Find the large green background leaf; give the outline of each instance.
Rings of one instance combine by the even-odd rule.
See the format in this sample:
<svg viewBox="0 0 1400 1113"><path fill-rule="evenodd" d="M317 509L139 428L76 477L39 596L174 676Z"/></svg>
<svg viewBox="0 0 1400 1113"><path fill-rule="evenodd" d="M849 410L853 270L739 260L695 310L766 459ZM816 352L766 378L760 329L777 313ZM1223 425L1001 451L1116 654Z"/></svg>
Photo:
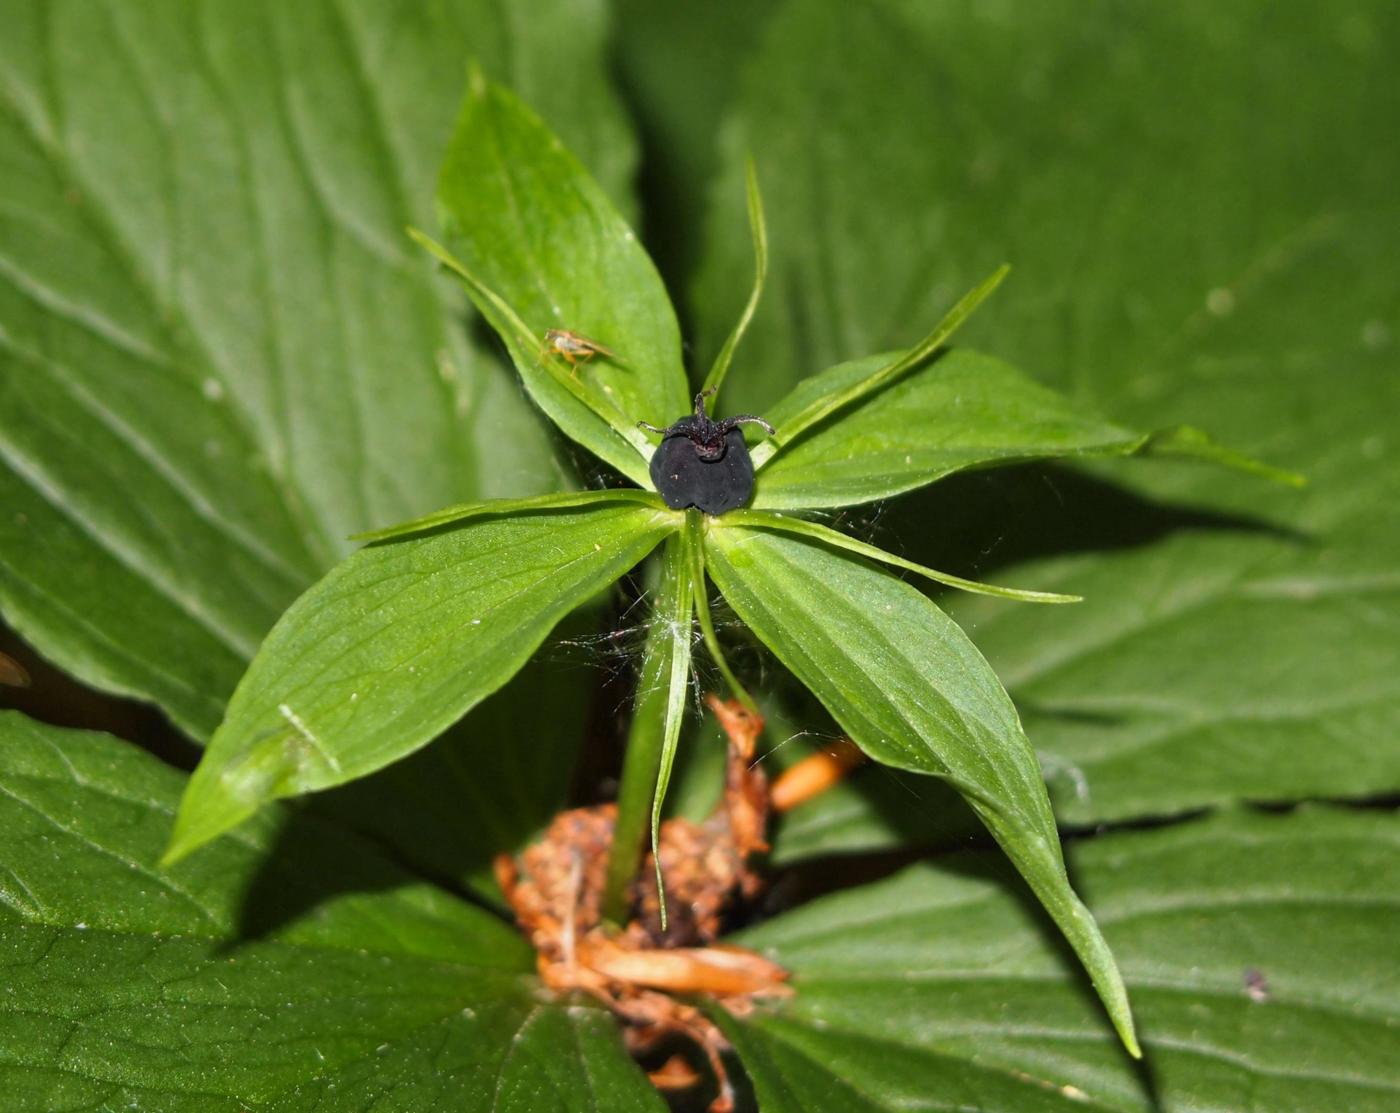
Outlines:
<svg viewBox="0 0 1400 1113"><path fill-rule="evenodd" d="M703 5L657 4L649 0L613 0L617 79L642 143L641 185L645 193L644 240L671 288L680 290L701 249L698 233L717 161L717 128L732 97L737 94L739 68L780 0L711 0Z"/></svg>
<svg viewBox="0 0 1400 1113"><path fill-rule="evenodd" d="M739 936L791 968L797 996L749 1021L727 1023L766 1113L828 1108L862 1111L944 1108L1023 1113L1093 1109L1122 1111L1293 1110L1319 1113L1390 1110L1400 1099L1400 1016L1393 984L1400 946L1393 928L1400 883L1395 816L1316 809L1289 815L1232 814L1155 831L1109 835L1072 847L1071 862L1123 967L1147 1054L1142 1072L1124 1058L1072 960L1054 945L1034 907L1011 887L997 859L975 853L955 854L851 893L829 897Z"/></svg>
<svg viewBox="0 0 1400 1113"><path fill-rule="evenodd" d="M743 149L755 151L769 204L773 280L729 383L731 405L759 412L798 375L915 338L955 295L1004 258L1015 274L960 335L1129 427L1203 426L1224 442L1310 478L1302 493L1191 465L1137 462L1094 469L1112 484L1032 469L959 478L893 504L874 539L933 566L1085 595L1084 605L1052 612L968 599L949 602L1008 685L1051 774L1057 815L1075 822L1164 813L1235 799L1388 792L1400 785L1400 678L1393 632L1400 627L1400 517L1386 511L1400 495L1393 416L1400 404L1400 317L1393 286L1400 241L1400 146L1383 141L1400 113L1400 93L1385 45L1400 38L1396 6L1359 0L1338 6L1192 3L1154 7L1065 1L1012 9L965 3L785 4L743 67L695 301L704 352L717 349L741 300L748 250L739 202Z"/></svg>
<svg viewBox="0 0 1400 1113"><path fill-rule="evenodd" d="M53 660L96 686L153 699L196 736L210 733L247 658L283 607L348 547L347 534L484 494L523 494L558 482L547 440L509 379L465 339L459 297L402 234L405 223L431 224L434 181L472 55L521 89L618 195L633 158L599 59L606 19L600 3L557 0L518 20L502 2L426 6L316 0L303 4L57 3L4 0L0 19L0 175L7 184L0 222L0 601L7 619Z"/></svg>
<svg viewBox="0 0 1400 1113"><path fill-rule="evenodd" d="M141 1108L209 1113L338 1108L456 1109L486 1111L661 1110L660 1100L623 1051L612 1020L596 1008L540 1003L532 989L530 952L517 935L494 917L414 880L344 832L274 809L197 860L165 873L155 868L183 777L132 747L103 736L55 730L5 712L0 718L0 960L6 972L0 1003L0 1088L14 1113Z"/></svg>

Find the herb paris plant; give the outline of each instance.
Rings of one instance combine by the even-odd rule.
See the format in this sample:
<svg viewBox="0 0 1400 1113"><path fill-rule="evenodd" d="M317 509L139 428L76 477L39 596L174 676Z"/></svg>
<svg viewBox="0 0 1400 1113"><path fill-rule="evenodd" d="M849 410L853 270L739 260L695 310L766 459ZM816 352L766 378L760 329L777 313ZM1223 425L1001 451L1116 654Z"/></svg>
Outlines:
<svg viewBox="0 0 1400 1113"><path fill-rule="evenodd" d="M672 508L649 489L656 447L637 422L667 428L692 409L675 317L655 269L600 189L535 116L508 93L475 75L441 176L439 200L450 251L416 232L415 237L464 281L477 308L502 338L530 395L562 431L639 486L459 506L378 533L288 609L254 659L183 798L166 861L174 861L245 820L268 801L349 782L420 749L513 676L563 616L660 547L664 569L619 801L611 890L615 896L638 866L646 822L655 834L684 711L694 617L735 695L747 700L723 657L708 610L706 575L760 639L817 695L856 744L877 761L944 779L964 795L1077 951L1128 1050L1139 1053L1123 982L1093 919L1069 885L1039 765L1009 698L971 640L925 596L871 563L885 563L948 585L1012 598L1064 603L1069 597L977 584L915 565L787 511L810 511L898 494L962 469L1024 459L1158 451L1210 456L1219 452L1195 435L1144 435L1101 420L986 356L941 349L956 328L1000 282L1004 268L968 294L926 338L909 350L839 365L802 383L765 416L776 432L751 452L756 481L750 506L716 516ZM704 384L718 391L763 285L767 245L753 171L748 193L759 272L749 304ZM597 357L578 369L540 346L550 329L589 338ZM725 441L738 458L741 433L727 428Z"/></svg>

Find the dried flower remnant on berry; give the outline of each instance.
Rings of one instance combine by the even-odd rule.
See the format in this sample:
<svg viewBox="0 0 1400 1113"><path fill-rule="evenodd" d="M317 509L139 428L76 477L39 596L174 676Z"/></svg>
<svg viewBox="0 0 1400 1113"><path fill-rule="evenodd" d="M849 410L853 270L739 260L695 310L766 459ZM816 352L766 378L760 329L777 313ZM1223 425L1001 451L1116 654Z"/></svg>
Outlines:
<svg viewBox="0 0 1400 1113"><path fill-rule="evenodd" d="M748 448L739 426L745 424L760 425L770 436L776 432L767 421L754 415L741 415L715 420L706 415L704 401L710 390L695 395L695 414L683 416L665 429L640 421L638 426L664 438L651 458L650 473L653 483L667 505L673 509L697 508L710 515L718 515L745 505L753 493L754 471Z"/></svg>

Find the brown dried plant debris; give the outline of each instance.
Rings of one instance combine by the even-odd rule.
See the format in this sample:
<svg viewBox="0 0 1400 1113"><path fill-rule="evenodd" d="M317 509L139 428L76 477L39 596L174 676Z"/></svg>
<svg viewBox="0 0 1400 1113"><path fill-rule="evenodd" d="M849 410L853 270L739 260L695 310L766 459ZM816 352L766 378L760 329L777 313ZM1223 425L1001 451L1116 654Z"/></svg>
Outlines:
<svg viewBox="0 0 1400 1113"><path fill-rule="evenodd" d="M766 830L771 798L766 776L752 758L764 721L738 703L710 696L706 700L727 736L729 752L723 801L702 824L675 817L660 826L658 845L665 885L668 931L662 933L654 866L649 855L630 894L634 916L622 929L603 923L601 911L608 857L616 819L615 804L576 809L557 815L541 839L517 857L502 854L495 862L498 881L521 926L535 947L541 981L556 992L583 991L601 1000L626 1022L625 1039L633 1053L646 1053L674 1034L690 1039L704 1052L720 1089L710 1113L729 1113L734 1095L720 1054L730 1047L717 1025L697 1007L672 995L709 995L734 1015L747 1015L757 999L790 996L786 970L755 952L716 943L729 910L737 900L753 900L763 883L749 864L750 856L767 849ZM659 1089L685 1088L699 1080L682 1058L673 1056L649 1076ZM848 761L837 774L817 777L826 786L851 765ZM788 792L792 800L807 796Z"/></svg>

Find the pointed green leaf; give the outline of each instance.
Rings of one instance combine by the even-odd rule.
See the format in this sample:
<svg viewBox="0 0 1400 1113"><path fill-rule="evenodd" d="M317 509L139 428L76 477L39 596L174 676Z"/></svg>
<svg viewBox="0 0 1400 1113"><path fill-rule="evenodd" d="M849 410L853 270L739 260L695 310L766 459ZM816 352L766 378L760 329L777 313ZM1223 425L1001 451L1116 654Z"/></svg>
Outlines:
<svg viewBox="0 0 1400 1113"><path fill-rule="evenodd" d="M1130 1009L1116 965L1093 919L1069 885L1040 768L1011 703L996 676L960 628L918 591L886 574L806 541L724 523L714 518L706 542L710 573L740 618L821 701L854 742L879 762L943 778L963 795L1001 845L1081 958L1127 1048L1137 1054Z"/></svg>
<svg viewBox="0 0 1400 1113"><path fill-rule="evenodd" d="M231 701L226 718L209 745L183 802L168 856L173 861L234 826L270 800L345 783L399 759L426 744L516 673L562 616L635 565L680 521L677 515L644 507L601 505L589 509L550 511L505 518L476 520L432 534L368 547L353 555L298 600L272 631Z"/></svg>
<svg viewBox="0 0 1400 1113"><path fill-rule="evenodd" d="M727 374L735 352L750 324L760 302L767 274L768 262L768 247L765 218L755 165L751 157L746 163L745 176L749 221L753 244L755 275L751 294L733 330L727 338L703 384L704 391L718 392Z"/></svg>
<svg viewBox="0 0 1400 1113"><path fill-rule="evenodd" d="M985 1113L1072 1113L1089 1110L1188 1113L1254 1108L1302 1113L1385 1113L1400 1099L1400 1006L1392 979L1400 954L1393 926L1400 883L1400 825L1393 814L1305 808L1288 815L1230 813L1161 830L1113 833L1072 845L1074 875L1089 892L1130 988L1143 1037L1146 1069L1126 1061L1049 926L1033 913L993 855L971 852L948 855L872 885L820 899L733 939L772 956L792 971L798 994L743 1021L720 1016L766 1113L835 1108L863 1113L974 1108Z"/></svg>
<svg viewBox="0 0 1400 1113"><path fill-rule="evenodd" d="M157 1109L171 1113L273 1113L345 1107L567 1113L592 1100L594 1107L657 1112L663 1108L643 1074L628 1060L612 1019L601 1009L540 1001L525 940L495 916L417 880L347 831L272 807L232 839L167 872L156 865L185 776L110 737L43 727L10 712L0 715L0 951L6 974L0 1001L0 1042L6 1111L30 1113L80 1109Z"/></svg>
<svg viewBox="0 0 1400 1113"><path fill-rule="evenodd" d="M1179 425L1153 432L1145 442L1142 449L1156 455L1209 462L1239 471L1253 474L1270 481L1297 488L1307 486L1307 478L1304 474L1273 466L1219 443L1206 432L1194 426Z"/></svg>
<svg viewBox="0 0 1400 1113"><path fill-rule="evenodd" d="M877 392L933 356L996 289L1010 269L1004 265L963 296L926 337L908 351L886 357L865 375L857 379L837 377L812 379L775 407L769 420L779 431L753 452L755 469L762 469L769 460L809 429L854 403Z"/></svg>
<svg viewBox="0 0 1400 1113"><path fill-rule="evenodd" d="M758 508L793 509L842 506L893 496L967 469L1035 460L1156 453L1201 459L1292 482L1297 478L1224 449L1197 431L1172 430L1149 435L1109 422L1082 405L1035 382L999 360L963 349L954 349L787 445L759 475L753 505ZM766 415L782 433L787 413L802 411L812 398L840 392L847 384L860 383L892 357L884 354L839 365L800 384L785 401Z"/></svg>
<svg viewBox="0 0 1400 1113"><path fill-rule="evenodd" d="M355 535L355 540L368 543L385 541L428 531L472 518L491 515L498 516L532 511L592 506L610 502L629 503L661 509L665 505L655 492L626 488L609 489L562 492L517 499L497 499L452 506L404 523Z"/></svg>
<svg viewBox="0 0 1400 1113"><path fill-rule="evenodd" d="M500 314L477 302L506 341L529 393L567 434L635 479L646 463L627 456L637 420L667 424L689 409L688 389L681 360L679 334L671 304L652 263L601 188L532 111L512 94L474 74L441 175L438 197L449 248L471 274L509 306L525 331L506 326ZM610 350L572 368L545 344L545 332L552 329L572 331ZM560 382L560 375L601 400L620 417L608 424Z"/></svg>
<svg viewBox="0 0 1400 1113"><path fill-rule="evenodd" d="M671 589L667 596L659 597L654 622L659 625L662 643L655 669L663 700L659 763L650 816L650 833L659 901L661 930L667 929L667 911L659 848L659 833L663 805L672 775L691 676L691 645L693 628L694 592L692 578L695 565L693 551L699 540L694 528L688 528L674 536L668 554L668 560L675 565L666 576ZM641 682L646 683L651 678L644 674Z"/></svg>
<svg viewBox="0 0 1400 1113"><path fill-rule="evenodd" d="M561 481L549 436L491 351L462 328L463 300L402 236L405 223L431 223L434 176L465 82L463 58L475 54L502 68L619 193L630 180L634 150L605 70L606 16L597 4L551 4L532 19L506 19L494 0L418 6L264 0L204 7L139 0L96 8L14 2L0 8L0 409L0 610L49 659L100 688L155 701L194 737L208 737L259 641L293 599L348 550L347 535L463 500L552 489ZM547 57L564 42L558 65L512 66L510 57Z"/></svg>

